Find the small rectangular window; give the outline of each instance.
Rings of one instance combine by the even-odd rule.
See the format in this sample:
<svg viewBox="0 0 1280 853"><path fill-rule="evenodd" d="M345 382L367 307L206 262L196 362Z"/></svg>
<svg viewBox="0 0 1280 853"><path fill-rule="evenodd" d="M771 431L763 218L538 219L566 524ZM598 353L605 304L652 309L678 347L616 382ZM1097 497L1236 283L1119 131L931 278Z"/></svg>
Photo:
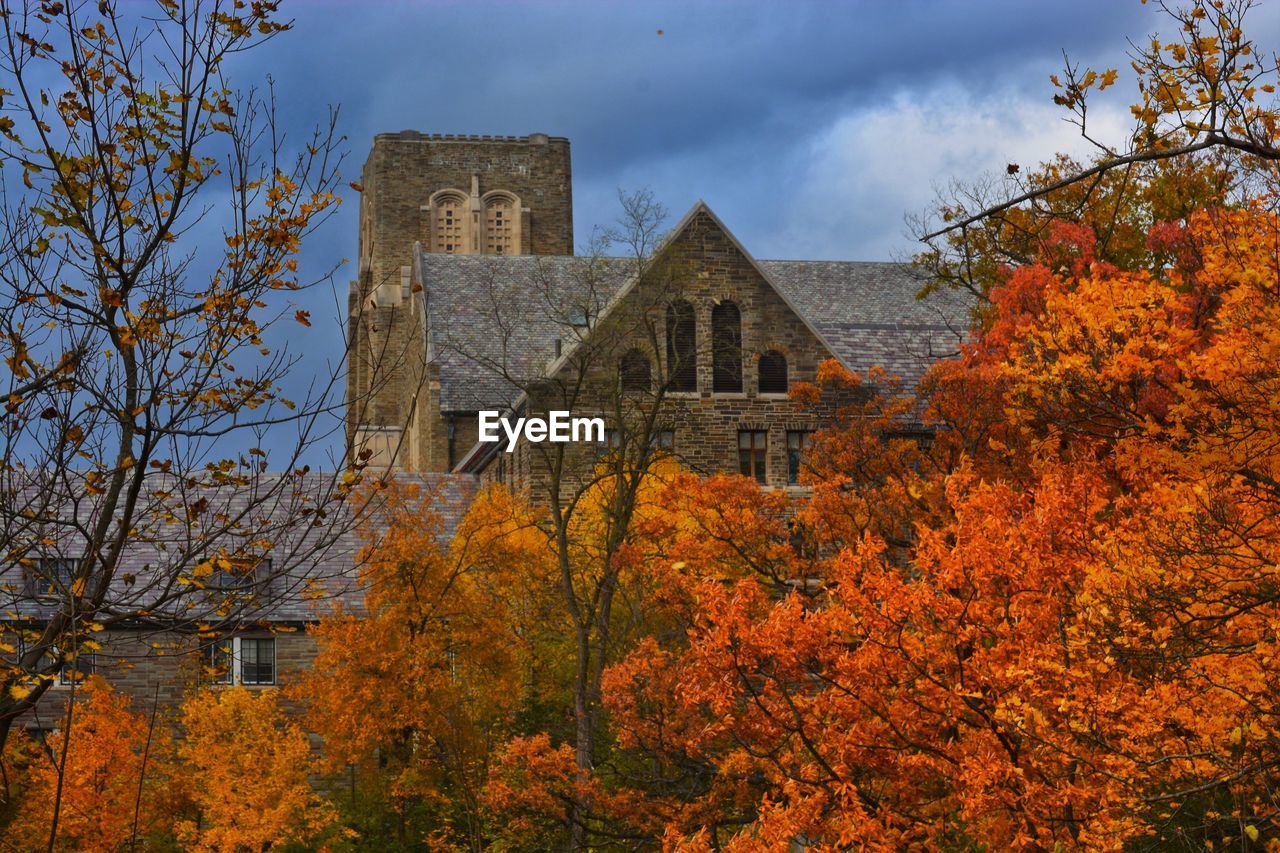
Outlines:
<svg viewBox="0 0 1280 853"><path fill-rule="evenodd" d="M788 459L788 483L793 485L800 483L800 477L802 458L809 445L810 431L788 431L787 435Z"/></svg>
<svg viewBox="0 0 1280 853"><path fill-rule="evenodd" d="M68 686L74 682L78 685L82 684L85 679L94 673L96 666L96 655L92 653L79 653L74 659L65 660L59 675L59 685Z"/></svg>
<svg viewBox="0 0 1280 853"><path fill-rule="evenodd" d="M596 442L597 455L602 455L620 448L622 441L622 431L617 429L607 428L603 431L603 439Z"/></svg>
<svg viewBox="0 0 1280 853"><path fill-rule="evenodd" d="M205 581L205 588L220 593L249 593L264 579L270 576L272 568L272 559L268 557L256 558L251 556L225 559L215 558L215 568Z"/></svg>
<svg viewBox="0 0 1280 853"><path fill-rule="evenodd" d="M656 431L651 438L651 446L656 449L670 452L674 450L674 430L665 429Z"/></svg>
<svg viewBox="0 0 1280 853"><path fill-rule="evenodd" d="M753 477L757 482L762 484L766 482L767 432L760 430L740 430L738 434L738 449L740 472L743 476Z"/></svg>
<svg viewBox="0 0 1280 853"><path fill-rule="evenodd" d="M269 685L275 683L275 638L240 638L238 642L241 683L248 685Z"/></svg>
<svg viewBox="0 0 1280 853"><path fill-rule="evenodd" d="M31 571L31 587L35 596L61 598L69 594L75 579L77 568L77 560L56 556L43 556L36 559L35 564Z"/></svg>

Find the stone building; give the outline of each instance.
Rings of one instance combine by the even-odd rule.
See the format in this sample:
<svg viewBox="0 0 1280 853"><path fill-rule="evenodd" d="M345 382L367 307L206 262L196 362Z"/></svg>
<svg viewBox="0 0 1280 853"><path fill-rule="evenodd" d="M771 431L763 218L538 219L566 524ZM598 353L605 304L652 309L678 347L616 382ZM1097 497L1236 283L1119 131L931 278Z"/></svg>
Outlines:
<svg viewBox="0 0 1280 853"><path fill-rule="evenodd" d="M448 537L482 482L502 481L518 489L535 485L546 472L546 446L522 439L513 450L479 439L478 412L533 416L557 410L602 418L605 433L564 448L571 466L584 470L613 447L626 445L631 421L645 414L643 438L697 472L743 472L770 488L796 488L807 438L830 413L792 401L787 392L797 381L811 381L827 358L860 372L878 364L912 384L935 359L952 354L967 323L965 305L953 299L916 300L919 283L905 264L755 259L705 203L697 202L653 249L630 257L575 254L569 140L540 134L518 137L447 136L406 132L377 135L363 169L357 276L350 287L346 436L376 470L386 468L435 492ZM199 609L112 620L92 651L67 664L26 726L50 728L75 679L69 668L97 671L148 704L156 694L168 705L213 671L222 682L266 689L288 682L290 672L308 667L316 649L305 628L314 622L317 599L358 610L363 598L355 577L357 542L340 511L324 519L325 549L311 547L318 529L270 537L274 545L260 556L271 581L253 589L253 608L212 630ZM68 590L59 581L70 553L62 541L0 571L0 644L22 658L21 636L41 629ZM158 572L189 580L175 600L207 597L208 577L191 586L190 521L123 555L111 595L125 614L139 605L130 579ZM243 494L227 494L224 516L236 517ZM280 518L296 517L297 507L281 506Z"/></svg>
<svg viewBox="0 0 1280 853"><path fill-rule="evenodd" d="M569 140L538 134L522 137L440 136L407 131L377 136L362 176L359 276L349 289L350 333L354 346L348 389L348 436L376 465L407 471L464 473L526 486L535 475L537 448L524 441L512 455L478 439L478 411L497 410L516 416L574 404L583 416L617 409L606 395L564 392L587 372L595 388L619 390L629 366L662 410L657 439L694 471L749 473L771 488L796 484L796 456L825 414L791 402L786 393L793 382L814 379L819 364L832 357L857 372L878 364L912 384L935 359L954 353L966 323L965 305L955 298L915 299L920 284L906 264L755 259L704 202L696 203L647 258L573 255ZM590 367L580 356L593 349Z"/></svg>

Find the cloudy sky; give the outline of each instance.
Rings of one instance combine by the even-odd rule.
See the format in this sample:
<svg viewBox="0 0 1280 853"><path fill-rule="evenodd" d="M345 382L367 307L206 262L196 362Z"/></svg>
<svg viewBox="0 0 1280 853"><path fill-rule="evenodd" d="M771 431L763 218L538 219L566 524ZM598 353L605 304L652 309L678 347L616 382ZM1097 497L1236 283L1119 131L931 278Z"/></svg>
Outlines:
<svg viewBox="0 0 1280 853"><path fill-rule="evenodd" d="M375 133L405 129L452 133L564 135L572 139L576 228L581 243L594 225L615 220L617 189L650 188L677 219L698 197L706 200L759 258L902 259L913 250L902 219L927 207L938 184L1086 148L1052 103L1048 76L1062 67L1063 51L1088 67L1121 67L1121 83L1096 119L1118 140L1135 90L1124 52L1170 24L1151 7L1134 0L1075 0L1069 4L1012 0L942 0L605 2L594 0L424 2L285 0L296 28L237 68L241 84L274 76L286 127L298 138L334 104L341 106L341 131L349 138L348 178L355 179ZM356 252L356 205L354 197L305 249L307 265L317 270ZM1253 13L1250 30L1262 45L1280 46L1280 6L1273 0ZM334 301L314 295L316 315L338 349ZM338 293L344 292L349 270L339 274Z"/></svg>

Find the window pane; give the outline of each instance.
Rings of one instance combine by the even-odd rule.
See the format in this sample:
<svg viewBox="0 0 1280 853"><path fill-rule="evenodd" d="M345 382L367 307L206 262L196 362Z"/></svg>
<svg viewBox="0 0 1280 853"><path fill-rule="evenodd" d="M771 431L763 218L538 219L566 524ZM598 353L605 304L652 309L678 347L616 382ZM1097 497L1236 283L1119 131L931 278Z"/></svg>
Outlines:
<svg viewBox="0 0 1280 853"><path fill-rule="evenodd" d="M809 444L810 433L806 431L789 431L787 436L788 442L788 482L792 484L798 484L803 453Z"/></svg>
<svg viewBox="0 0 1280 853"><path fill-rule="evenodd" d="M241 639L241 681L245 684L274 684L274 638Z"/></svg>
<svg viewBox="0 0 1280 853"><path fill-rule="evenodd" d="M203 679L209 683L220 684L227 684L232 682L232 639L214 640L204 648L202 664L204 668Z"/></svg>

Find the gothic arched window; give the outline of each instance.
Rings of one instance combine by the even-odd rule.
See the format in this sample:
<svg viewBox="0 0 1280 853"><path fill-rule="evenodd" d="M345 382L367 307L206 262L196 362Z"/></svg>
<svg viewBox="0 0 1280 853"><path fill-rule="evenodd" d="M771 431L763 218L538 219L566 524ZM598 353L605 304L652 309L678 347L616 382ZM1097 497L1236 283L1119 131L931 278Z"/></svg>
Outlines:
<svg viewBox="0 0 1280 853"><path fill-rule="evenodd" d="M773 393L788 393L788 371L786 358L782 353L775 350L766 351L760 358L758 365L758 390L760 394Z"/></svg>
<svg viewBox="0 0 1280 853"><path fill-rule="evenodd" d="M632 349L623 355L619 368L621 389L624 393L631 392L648 392L651 388L651 367L649 358L640 350Z"/></svg>
<svg viewBox="0 0 1280 853"><path fill-rule="evenodd" d="M743 388L742 377L741 324L740 313L736 304L730 301L722 301L713 307L711 320L713 377L713 392L741 392Z"/></svg>
<svg viewBox="0 0 1280 853"><path fill-rule="evenodd" d="M666 327L667 371L670 390L680 392L697 391L696 338L696 320L693 306L686 301L679 300L669 304L667 308Z"/></svg>
<svg viewBox="0 0 1280 853"><path fill-rule="evenodd" d="M434 217L433 229L434 251L442 253L459 254L469 253L467 235L468 231L466 199L462 195L450 192L435 197L432 206Z"/></svg>
<svg viewBox="0 0 1280 853"><path fill-rule="evenodd" d="M487 199L485 203L485 234L484 252L492 254L514 255L519 253L517 242L516 206L510 198L504 195L498 195Z"/></svg>

